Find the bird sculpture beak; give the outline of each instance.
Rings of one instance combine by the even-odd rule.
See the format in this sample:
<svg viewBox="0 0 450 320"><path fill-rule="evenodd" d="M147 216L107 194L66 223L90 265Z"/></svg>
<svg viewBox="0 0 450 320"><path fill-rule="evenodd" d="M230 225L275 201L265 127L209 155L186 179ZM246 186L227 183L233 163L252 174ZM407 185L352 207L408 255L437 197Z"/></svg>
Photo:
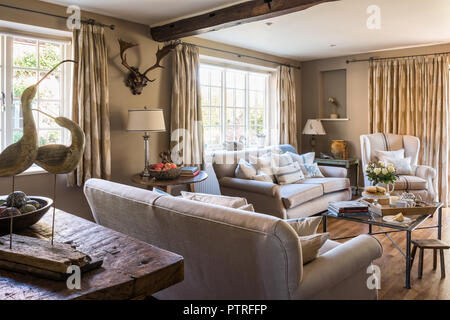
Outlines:
<svg viewBox="0 0 450 320"><path fill-rule="evenodd" d="M33 109L31 110L39 112L53 119L53 120L57 120L55 119L57 118L39 109Z"/></svg>
<svg viewBox="0 0 450 320"><path fill-rule="evenodd" d="M57 68L62 64L66 62L70 62L77 63L76 61L72 60L64 60L60 62L48 72L47 73L44 77L39 80L35 85L37 86L38 85L46 78Z"/></svg>

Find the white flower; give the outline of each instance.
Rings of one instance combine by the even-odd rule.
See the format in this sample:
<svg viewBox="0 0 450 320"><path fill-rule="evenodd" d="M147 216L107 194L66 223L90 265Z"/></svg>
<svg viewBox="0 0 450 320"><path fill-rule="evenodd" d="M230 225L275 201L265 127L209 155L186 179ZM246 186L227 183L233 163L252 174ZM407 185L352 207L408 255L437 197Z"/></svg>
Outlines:
<svg viewBox="0 0 450 320"><path fill-rule="evenodd" d="M385 175L387 175L389 173L388 169L384 168L382 170L382 174Z"/></svg>
<svg viewBox="0 0 450 320"><path fill-rule="evenodd" d="M384 167L384 162L383 161L379 161L378 164L380 167Z"/></svg>
<svg viewBox="0 0 450 320"><path fill-rule="evenodd" d="M393 166L389 166L388 169L388 170L390 173L394 173L395 172L395 168Z"/></svg>
<svg viewBox="0 0 450 320"><path fill-rule="evenodd" d="M372 171L377 175L379 175L381 172L381 168L376 168Z"/></svg>

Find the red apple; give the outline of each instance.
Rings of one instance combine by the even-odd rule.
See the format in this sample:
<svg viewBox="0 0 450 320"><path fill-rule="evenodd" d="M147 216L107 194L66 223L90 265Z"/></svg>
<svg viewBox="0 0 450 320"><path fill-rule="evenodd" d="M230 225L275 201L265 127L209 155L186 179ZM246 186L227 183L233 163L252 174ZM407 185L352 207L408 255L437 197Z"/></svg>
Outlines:
<svg viewBox="0 0 450 320"><path fill-rule="evenodd" d="M173 163L171 163L171 167L172 169L176 169L177 167L177 165Z"/></svg>

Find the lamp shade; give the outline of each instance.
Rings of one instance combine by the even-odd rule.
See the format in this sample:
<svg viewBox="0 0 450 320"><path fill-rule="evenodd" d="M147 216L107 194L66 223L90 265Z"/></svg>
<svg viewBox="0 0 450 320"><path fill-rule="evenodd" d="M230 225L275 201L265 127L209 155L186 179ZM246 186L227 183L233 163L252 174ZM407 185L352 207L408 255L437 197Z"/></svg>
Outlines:
<svg viewBox="0 0 450 320"><path fill-rule="evenodd" d="M303 132L304 135L326 135L325 129L324 128L320 120L316 119L308 119L304 129Z"/></svg>
<svg viewBox="0 0 450 320"><path fill-rule="evenodd" d="M161 132L166 131L164 117L162 109L138 109L134 110L128 110L128 116L127 131L133 131L156 132Z"/></svg>

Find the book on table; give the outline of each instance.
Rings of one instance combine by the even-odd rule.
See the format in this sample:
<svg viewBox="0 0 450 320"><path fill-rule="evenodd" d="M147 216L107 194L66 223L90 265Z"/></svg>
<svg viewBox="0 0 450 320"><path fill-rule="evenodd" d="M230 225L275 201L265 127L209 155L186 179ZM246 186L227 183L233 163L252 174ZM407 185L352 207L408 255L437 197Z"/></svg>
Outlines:
<svg viewBox="0 0 450 320"><path fill-rule="evenodd" d="M183 167L181 170L181 176L188 177L193 177L199 174L200 171L198 167Z"/></svg>
<svg viewBox="0 0 450 320"><path fill-rule="evenodd" d="M342 215L344 214L348 216L353 215L363 215L369 212L369 206L365 204L358 201L337 201L335 202L330 202L329 205L329 211L330 211L337 214Z"/></svg>

